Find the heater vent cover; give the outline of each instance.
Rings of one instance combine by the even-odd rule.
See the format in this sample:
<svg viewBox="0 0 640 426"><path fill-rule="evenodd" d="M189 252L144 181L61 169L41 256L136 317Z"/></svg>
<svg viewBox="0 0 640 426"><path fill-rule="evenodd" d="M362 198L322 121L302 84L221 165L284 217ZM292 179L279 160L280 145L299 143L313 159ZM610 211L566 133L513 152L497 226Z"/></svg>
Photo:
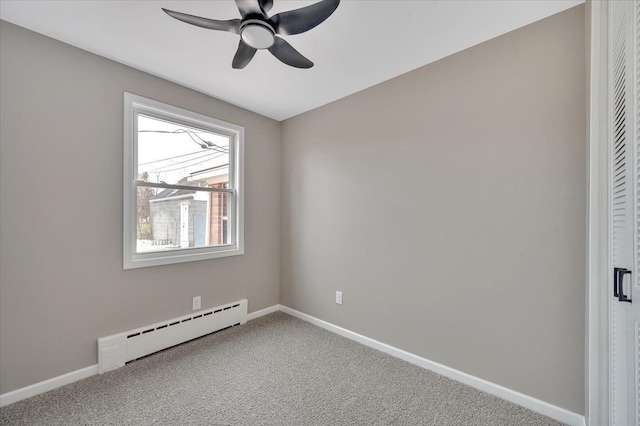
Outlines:
<svg viewBox="0 0 640 426"><path fill-rule="evenodd" d="M115 334L98 339L99 373L103 373L123 366L128 362L205 335L230 327L246 323L248 301L244 299L239 301L224 305L143 327Z"/></svg>

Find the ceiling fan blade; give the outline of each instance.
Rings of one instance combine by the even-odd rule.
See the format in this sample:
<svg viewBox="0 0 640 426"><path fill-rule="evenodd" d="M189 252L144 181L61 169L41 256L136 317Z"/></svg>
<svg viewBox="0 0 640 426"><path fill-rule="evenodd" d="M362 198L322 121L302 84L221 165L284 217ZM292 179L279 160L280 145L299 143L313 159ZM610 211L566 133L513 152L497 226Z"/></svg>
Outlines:
<svg viewBox="0 0 640 426"><path fill-rule="evenodd" d="M276 32L282 35L292 35L305 32L313 28L321 23L325 20L335 11L341 0L323 0L319 2L306 7L276 14L270 18Z"/></svg>
<svg viewBox="0 0 640 426"><path fill-rule="evenodd" d="M314 64L302 55L287 42L283 38L276 37L275 42L268 50L278 59L282 62L293 67L300 68L311 68Z"/></svg>
<svg viewBox="0 0 640 426"><path fill-rule="evenodd" d="M245 19L248 17L258 15L266 19L265 11L263 9L259 0L234 0L243 19Z"/></svg>
<svg viewBox="0 0 640 426"><path fill-rule="evenodd" d="M268 12L273 6L273 0L260 0L260 4L262 8L265 12Z"/></svg>
<svg viewBox="0 0 640 426"><path fill-rule="evenodd" d="M251 61L255 54L257 50L243 42L240 38L240 42L236 53L233 59L232 64L233 69L241 69L245 67Z"/></svg>
<svg viewBox="0 0 640 426"><path fill-rule="evenodd" d="M236 19L223 21L205 18L178 12L162 8L162 10L170 16L176 19L184 22L190 24L204 28L215 30L226 31L237 34L239 34L239 27L242 20Z"/></svg>

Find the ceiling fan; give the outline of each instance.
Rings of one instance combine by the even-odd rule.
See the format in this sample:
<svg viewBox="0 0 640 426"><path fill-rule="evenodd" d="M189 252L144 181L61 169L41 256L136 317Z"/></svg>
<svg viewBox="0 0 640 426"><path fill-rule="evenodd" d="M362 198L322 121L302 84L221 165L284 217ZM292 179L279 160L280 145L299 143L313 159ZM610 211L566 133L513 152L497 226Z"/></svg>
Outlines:
<svg viewBox="0 0 640 426"><path fill-rule="evenodd" d="M181 21L197 26L213 30L226 31L240 35L240 40L238 48L232 62L232 67L236 69L242 69L250 62L258 49L267 49L278 59L285 64L298 68L311 68L314 64L296 50L286 41L277 35L293 35L305 32L315 27L327 19L338 7L340 0L322 0L314 4L302 8L284 12L268 17L267 12L273 7L273 0L234 0L243 19L217 20L200 17L162 8L168 15Z"/></svg>

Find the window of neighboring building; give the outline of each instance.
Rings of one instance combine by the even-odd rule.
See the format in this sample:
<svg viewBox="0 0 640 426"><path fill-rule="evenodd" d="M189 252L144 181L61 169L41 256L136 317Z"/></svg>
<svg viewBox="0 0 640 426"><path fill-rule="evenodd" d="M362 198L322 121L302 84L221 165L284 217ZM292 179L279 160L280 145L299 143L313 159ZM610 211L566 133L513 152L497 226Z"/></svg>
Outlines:
<svg viewBox="0 0 640 426"><path fill-rule="evenodd" d="M215 258L243 254L243 128L239 126L134 95L125 92L124 165L124 269Z"/></svg>

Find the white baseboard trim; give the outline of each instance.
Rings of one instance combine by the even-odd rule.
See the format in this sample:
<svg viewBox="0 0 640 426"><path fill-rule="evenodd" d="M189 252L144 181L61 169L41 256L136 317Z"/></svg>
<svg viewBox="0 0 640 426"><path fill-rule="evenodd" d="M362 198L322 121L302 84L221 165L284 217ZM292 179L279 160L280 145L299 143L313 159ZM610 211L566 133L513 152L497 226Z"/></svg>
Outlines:
<svg viewBox="0 0 640 426"><path fill-rule="evenodd" d="M252 320L274 312L281 311L332 332L416 365L433 371L437 373L542 414L571 426L586 426L585 417L567 410L488 381L476 377L370 338L282 305L275 305L248 314L247 320ZM19 389L0 395L0 407L5 406L77 381L98 374L98 365L96 364Z"/></svg>
<svg viewBox="0 0 640 426"><path fill-rule="evenodd" d="M281 305L273 305L273 306L262 309L248 314L247 319L248 321L267 315L281 310Z"/></svg>
<svg viewBox="0 0 640 426"><path fill-rule="evenodd" d="M342 336L406 361L423 368L431 370L437 373L485 392L524 407L571 426L586 426L585 417L543 401L471 375L424 358L381 342L356 333L325 321L281 305L279 309L283 312Z"/></svg>
<svg viewBox="0 0 640 426"><path fill-rule="evenodd" d="M98 365L96 364L91 366L74 371L25 387L0 395L0 407L2 407L43 393L57 388L89 377L98 374Z"/></svg>
<svg viewBox="0 0 640 426"><path fill-rule="evenodd" d="M98 374L98 364L74 371L31 385L0 395L0 407L2 407L40 394L97 374ZM247 315L247 320L249 321L280 310L280 305L275 305L253 312Z"/></svg>

